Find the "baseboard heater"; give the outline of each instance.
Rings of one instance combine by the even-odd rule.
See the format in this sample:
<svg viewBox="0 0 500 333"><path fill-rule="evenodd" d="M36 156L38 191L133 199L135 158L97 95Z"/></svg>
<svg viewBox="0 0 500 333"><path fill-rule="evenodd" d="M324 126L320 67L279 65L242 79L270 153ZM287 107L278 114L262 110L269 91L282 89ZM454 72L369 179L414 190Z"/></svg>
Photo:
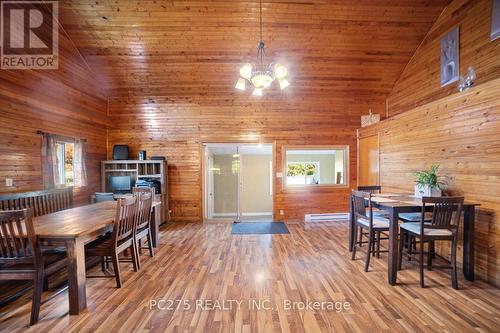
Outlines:
<svg viewBox="0 0 500 333"><path fill-rule="evenodd" d="M350 214L346 213L322 213L320 214L305 214L305 222L309 222L328 221L344 221L348 219Z"/></svg>

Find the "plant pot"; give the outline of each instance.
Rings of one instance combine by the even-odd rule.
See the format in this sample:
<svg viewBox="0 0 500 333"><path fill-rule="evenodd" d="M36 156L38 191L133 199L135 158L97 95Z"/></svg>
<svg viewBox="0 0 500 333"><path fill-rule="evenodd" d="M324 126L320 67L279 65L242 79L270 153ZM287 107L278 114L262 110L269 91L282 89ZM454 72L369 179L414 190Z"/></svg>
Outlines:
<svg viewBox="0 0 500 333"><path fill-rule="evenodd" d="M415 197L421 198L422 197L441 197L442 195L442 191L438 188L432 188L428 185L423 186L419 185L415 185Z"/></svg>

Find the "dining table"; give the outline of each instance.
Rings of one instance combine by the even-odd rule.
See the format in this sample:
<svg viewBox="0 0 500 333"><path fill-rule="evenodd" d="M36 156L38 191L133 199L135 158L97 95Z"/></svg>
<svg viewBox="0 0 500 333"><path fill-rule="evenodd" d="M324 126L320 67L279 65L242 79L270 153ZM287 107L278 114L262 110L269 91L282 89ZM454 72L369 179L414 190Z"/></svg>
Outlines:
<svg viewBox="0 0 500 333"><path fill-rule="evenodd" d="M387 212L389 221L388 269L388 283L394 286L397 282L398 262L398 252L399 214L404 213L421 212L423 204L421 198L416 197L412 194L404 193L386 193L382 194L373 194L371 198L373 207ZM463 273L466 280L474 281L474 257L475 207L481 204L465 201L462 208L463 216ZM349 212L349 251L352 252L356 236L354 233L354 225L355 221L351 197ZM432 212L433 206L426 203L425 208L426 212ZM368 203L368 196L366 200Z"/></svg>
<svg viewBox="0 0 500 333"><path fill-rule="evenodd" d="M87 307L86 292L86 274L85 245L95 240L107 232L112 231L116 213L117 205L117 201L105 201L98 203L76 207L33 218L34 229L39 241L45 244L56 246L64 246L67 252L68 266L67 265L68 283L69 313L72 315L78 315ZM154 200L152 207L152 212L151 229L155 231L153 244L157 245L158 230L161 201Z"/></svg>

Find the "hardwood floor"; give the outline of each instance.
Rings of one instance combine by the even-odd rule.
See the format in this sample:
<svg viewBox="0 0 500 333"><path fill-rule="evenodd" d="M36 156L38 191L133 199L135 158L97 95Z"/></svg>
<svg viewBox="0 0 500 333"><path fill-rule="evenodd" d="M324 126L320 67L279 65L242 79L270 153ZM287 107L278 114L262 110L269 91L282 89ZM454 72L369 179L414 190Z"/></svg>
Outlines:
<svg viewBox="0 0 500 333"><path fill-rule="evenodd" d="M398 286L392 287L386 283L387 266L385 253L380 259L373 258L369 273L363 273L363 250L356 261L350 261L347 250L347 222L323 222L319 223L288 223L290 235L231 236L230 224L173 223L161 230L160 246L154 259L143 254L142 270L136 274L123 263L123 288L117 290L113 279L87 279L88 310L79 316L68 316L67 291L44 293L39 324L28 329L31 293L0 309L0 332L127 332L131 331L154 332L172 331L177 332L264 332L279 331L290 332L379 331L444 332L493 331L500 326L500 290L479 281L469 283L459 276L459 290L452 290L448 271L425 271L427 288L420 289L417 268L406 264L398 275ZM339 312L332 310L286 310L287 301L328 301L349 302L350 309ZM150 308L150 300L187 300L175 310ZM205 310L195 303L197 299L225 301L226 310ZM257 310L256 305L275 306L274 310ZM87 275L95 275L101 272L97 266ZM205 302L204 309L216 306ZM183 306L191 306L190 310L183 310ZM235 301L243 301L239 308Z"/></svg>

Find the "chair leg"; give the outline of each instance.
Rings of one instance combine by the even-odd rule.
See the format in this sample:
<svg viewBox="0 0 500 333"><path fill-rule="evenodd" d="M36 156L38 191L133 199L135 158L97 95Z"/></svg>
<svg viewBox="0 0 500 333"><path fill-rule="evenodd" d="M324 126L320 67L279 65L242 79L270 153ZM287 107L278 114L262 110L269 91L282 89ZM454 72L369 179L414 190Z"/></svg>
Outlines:
<svg viewBox="0 0 500 333"><path fill-rule="evenodd" d="M376 243L377 250L377 258L380 258L380 234L382 233L378 232L377 233L377 242L376 240L377 244Z"/></svg>
<svg viewBox="0 0 500 333"><path fill-rule="evenodd" d="M430 272L432 269L432 253L433 241L429 241L428 244L428 250L427 267Z"/></svg>
<svg viewBox="0 0 500 333"><path fill-rule="evenodd" d="M359 241L356 241L356 238L353 245L351 260L355 260L356 251L358 244ZM354 228L354 235L358 234L357 233L358 227L355 223Z"/></svg>
<svg viewBox="0 0 500 333"><path fill-rule="evenodd" d="M365 272L368 272L369 265L372 248L373 238L374 240L374 234L372 230L369 231L368 241L367 252L365 264L365 269L364 267Z"/></svg>
<svg viewBox="0 0 500 333"><path fill-rule="evenodd" d="M151 231L148 231L148 236L147 234L148 240L148 246L151 258L152 257L154 257L154 250L153 246L152 239Z"/></svg>
<svg viewBox="0 0 500 333"><path fill-rule="evenodd" d="M39 318L39 313L40 309L42 292L43 288L44 280L44 274L43 267L42 269L38 269L36 273L35 272L34 286L32 304L31 317L30 321L30 325L32 325L36 324Z"/></svg>
<svg viewBox="0 0 500 333"><path fill-rule="evenodd" d="M118 258L118 254L116 252L112 254L112 259L114 271L117 287L117 288L121 288L122 284L120 274L119 262Z"/></svg>
<svg viewBox="0 0 500 333"><path fill-rule="evenodd" d="M400 229L399 238L398 257L398 270L401 270L402 266L402 259L405 241L405 237L406 233L402 230L404 229Z"/></svg>
<svg viewBox="0 0 500 333"><path fill-rule="evenodd" d="M136 272L139 270L140 266L139 260L139 256L137 252L137 247L135 241L132 241L132 243L130 247L129 247L131 254L134 271Z"/></svg>
<svg viewBox="0 0 500 333"><path fill-rule="evenodd" d="M457 242L456 235L452 242L451 257L452 273L451 271L452 277L451 275L452 281L452 288L457 289L458 289L457 274L456 256L457 248Z"/></svg>
<svg viewBox="0 0 500 333"><path fill-rule="evenodd" d="M409 232L408 235L408 240L409 244L408 251L408 261L411 261L412 257L412 251L415 244L415 239Z"/></svg>
<svg viewBox="0 0 500 333"><path fill-rule="evenodd" d="M49 289L49 283L48 278L46 275L43 280L43 291L48 291Z"/></svg>
<svg viewBox="0 0 500 333"><path fill-rule="evenodd" d="M102 272L105 272L106 270L106 258L107 257L103 256L101 258L101 268Z"/></svg>
<svg viewBox="0 0 500 333"><path fill-rule="evenodd" d="M372 235L371 252L371 254L374 258L376 254L376 234L374 231Z"/></svg>
<svg viewBox="0 0 500 333"><path fill-rule="evenodd" d="M419 259L420 280L420 284L421 288L424 288L424 244L423 239L420 239Z"/></svg>
<svg viewBox="0 0 500 333"><path fill-rule="evenodd" d="M139 240L138 243L138 251L141 256L142 254L142 240Z"/></svg>
<svg viewBox="0 0 500 333"><path fill-rule="evenodd" d="M429 244L431 244L430 252L432 255L432 259L435 259L436 258L435 251L435 241L433 241Z"/></svg>

